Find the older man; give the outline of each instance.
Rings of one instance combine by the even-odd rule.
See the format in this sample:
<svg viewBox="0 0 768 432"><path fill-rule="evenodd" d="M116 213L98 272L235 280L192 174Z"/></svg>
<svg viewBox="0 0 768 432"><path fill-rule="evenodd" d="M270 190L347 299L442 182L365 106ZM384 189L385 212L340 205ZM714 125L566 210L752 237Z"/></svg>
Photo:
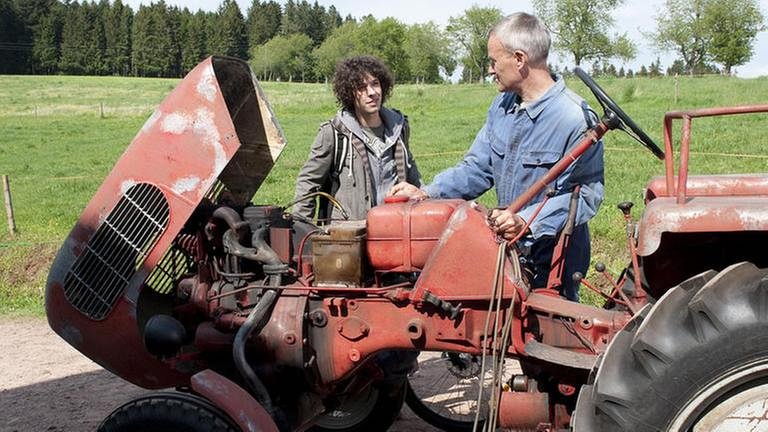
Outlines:
<svg viewBox="0 0 768 432"><path fill-rule="evenodd" d="M419 198L452 198L475 199L495 185L499 207L506 207L539 179L580 141L588 129L596 123L596 117L583 100L567 88L562 78L551 76L547 62L551 39L546 26L535 16L524 13L515 13L504 18L491 29L487 46L490 63L488 70L501 93L490 106L485 124L479 132L464 159L455 166L437 175L432 183L422 189L403 183L395 185L388 193ZM575 186L580 185L575 227L566 256L565 275L561 292L568 299L578 301L578 287L570 278L575 271L585 273L589 264L590 242L587 222L596 212L603 198L603 147L600 141L589 149L550 185L555 191L555 196L548 200L539 214L533 219L534 212L544 198L543 191L516 214L506 208L494 209L489 216L490 226L506 239L515 238L529 221L529 227L521 243L525 252L523 258L533 275L533 287L542 287L546 284L557 234L561 231L567 220L570 196Z"/></svg>

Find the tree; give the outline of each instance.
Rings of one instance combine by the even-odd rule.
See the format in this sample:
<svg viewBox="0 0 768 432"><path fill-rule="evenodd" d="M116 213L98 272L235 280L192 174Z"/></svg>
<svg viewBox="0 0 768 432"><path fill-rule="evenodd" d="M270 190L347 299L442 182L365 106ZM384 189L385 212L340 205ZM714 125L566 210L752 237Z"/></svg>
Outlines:
<svg viewBox="0 0 768 432"><path fill-rule="evenodd" d="M592 62L591 69L591 75L599 77L603 74L603 70L602 69L599 61L596 60Z"/></svg>
<svg viewBox="0 0 768 432"><path fill-rule="evenodd" d="M140 76L169 77L179 76L181 71L181 51L179 41L179 31L181 15L177 8L168 8L163 0L148 6L140 6L133 20L132 58L133 74Z"/></svg>
<svg viewBox="0 0 768 432"><path fill-rule="evenodd" d="M42 26L48 26L47 32L51 30L51 25L53 25L53 32L59 31L57 37L60 38L61 27L60 23L52 23L49 17L51 13L54 9L61 9L62 5L56 0L16 0L14 3L18 13L18 18L23 22L23 26L15 36L19 44L23 49L19 50L14 53L20 63L24 65L25 72L30 73L38 73L43 69L38 60L38 55L42 46L35 41L42 30ZM55 68L56 62L49 58L47 63ZM47 53L51 54L59 48L54 45L53 49Z"/></svg>
<svg viewBox="0 0 768 432"><path fill-rule="evenodd" d="M406 30L405 26L393 18L388 18L378 21L371 16L367 16L358 24L354 22L348 22L337 28L326 39L313 53L318 77L329 78L333 73L337 62L346 57L363 54L369 54L379 57L389 66L397 81L408 81L411 76L408 53L405 48Z"/></svg>
<svg viewBox="0 0 768 432"><path fill-rule="evenodd" d="M656 17L657 30L651 36L656 46L664 50L671 50L677 52L683 61L687 72L692 74L697 67L701 67L707 61L707 49L709 41L709 32L704 17L706 0L666 0L666 8Z"/></svg>
<svg viewBox="0 0 768 432"><path fill-rule="evenodd" d="M209 43L209 47L211 54L231 56L245 59L248 52L246 29L244 18L235 0L223 0L218 10L216 22Z"/></svg>
<svg viewBox="0 0 768 432"><path fill-rule="evenodd" d="M330 5L324 19L324 23L326 30L326 37L336 28L342 25L343 21L335 6Z"/></svg>
<svg viewBox="0 0 768 432"><path fill-rule="evenodd" d="M653 78L654 77L658 77L662 75L661 70L660 60L658 57L655 62L651 62L651 63L648 69L648 76Z"/></svg>
<svg viewBox="0 0 768 432"><path fill-rule="evenodd" d="M347 57L364 53L359 26L355 21L348 21L333 30L323 43L313 51L312 56L314 60L316 75L321 78L328 79L333 75L336 63L341 59Z"/></svg>
<svg viewBox="0 0 768 432"><path fill-rule="evenodd" d="M656 46L662 49L677 52L683 61L686 73L709 73L718 69L707 62L715 61L723 65L726 72L730 73L732 67L746 62L751 58L754 41L757 33L764 29L763 17L755 0L666 0L665 9L656 19L657 31L650 36Z"/></svg>
<svg viewBox="0 0 768 432"><path fill-rule="evenodd" d="M58 66L60 55L60 49L62 33L64 8L60 3L55 3L51 8L46 16L42 17L35 31L33 47L33 57L38 71L48 74L52 74L58 72Z"/></svg>
<svg viewBox="0 0 768 432"><path fill-rule="evenodd" d="M104 75L108 73L108 65L106 59L106 41L103 17L104 6L108 7L107 2L99 4L92 3L84 3L80 6L85 15L84 19L86 24L84 30L86 34L86 44L83 48L83 55L86 60L84 64L85 68L85 74L90 75Z"/></svg>
<svg viewBox="0 0 768 432"><path fill-rule="evenodd" d="M671 76L681 75L685 73L685 67L683 61L679 59L675 59L671 66L667 68L666 75Z"/></svg>
<svg viewBox="0 0 768 432"><path fill-rule="evenodd" d="M133 16L133 12L130 6L125 5L119 0L115 0L111 7L107 6L104 19L105 41L105 53L107 68L111 74L126 75L130 73L131 63L131 31Z"/></svg>
<svg viewBox="0 0 768 432"><path fill-rule="evenodd" d="M609 39L608 34L614 22L611 12L623 2L621 0L533 0L534 8L553 33L553 48L558 51L573 55L575 65L579 66L584 60L596 60L601 61L609 58L616 57L625 60L630 60L636 56L636 48L625 34L617 35Z"/></svg>
<svg viewBox="0 0 768 432"><path fill-rule="evenodd" d="M374 55L382 59L389 67L397 81L406 81L410 80L411 74L409 66L408 55L405 49L405 37L406 30L405 25L395 19L390 17L379 21L372 17L366 17L359 25L360 33L360 41L362 44L362 52Z"/></svg>
<svg viewBox="0 0 768 432"><path fill-rule="evenodd" d="M447 75L452 75L456 62L451 55L450 42L445 34L432 22L424 24L415 24L408 27L406 31L405 49L408 54L409 68L413 79L419 82L428 82L433 83L442 81L440 75L441 70Z"/></svg>
<svg viewBox="0 0 768 432"><path fill-rule="evenodd" d="M294 0L288 0L284 6L281 24L280 33L286 35L305 32L304 24L299 6Z"/></svg>
<svg viewBox="0 0 768 432"><path fill-rule="evenodd" d="M279 32L282 19L282 11L280 5L274 1L260 3L259 0L254 0L248 10L248 18L246 23L248 35L249 46L252 48L265 43L274 37Z"/></svg>
<svg viewBox="0 0 768 432"><path fill-rule="evenodd" d="M294 77L301 77L302 81L306 80L307 75L312 73L311 60L312 41L306 34L295 34L286 36L282 35L276 36L265 44L259 46L252 50L250 63L254 71L265 79L278 79L292 81Z"/></svg>
<svg viewBox="0 0 768 432"><path fill-rule="evenodd" d="M27 45L24 38L25 26L21 16L14 2L10 0L0 0L0 73L4 74L13 73L23 73L26 71L27 63L26 53Z"/></svg>
<svg viewBox="0 0 768 432"><path fill-rule="evenodd" d="M487 71L488 60L487 51L487 35L492 25L502 18L502 12L496 8L484 8L473 6L459 16L450 18L446 30L449 36L459 49L462 55L460 60L464 67L464 75L468 81L476 79L481 83Z"/></svg>
<svg viewBox="0 0 768 432"><path fill-rule="evenodd" d="M712 60L722 65L726 74L731 75L732 67L746 63L751 59L753 52L753 46L757 33L765 29L764 19L756 0L711 0L705 9L704 24L711 36L708 52L711 56Z"/></svg>
<svg viewBox="0 0 768 432"><path fill-rule="evenodd" d="M195 15L185 8L181 13L180 32L181 64L181 73L185 74L195 67L198 63L208 55L207 44L207 20L214 20L214 15L199 10Z"/></svg>
<svg viewBox="0 0 768 432"><path fill-rule="evenodd" d="M89 60L85 56L85 48L88 44L87 39L87 31L88 25L87 20L86 5L81 5L75 2L67 5L64 15L64 22L62 30L61 51L59 62L59 68L63 73L80 75L86 73L86 64Z"/></svg>

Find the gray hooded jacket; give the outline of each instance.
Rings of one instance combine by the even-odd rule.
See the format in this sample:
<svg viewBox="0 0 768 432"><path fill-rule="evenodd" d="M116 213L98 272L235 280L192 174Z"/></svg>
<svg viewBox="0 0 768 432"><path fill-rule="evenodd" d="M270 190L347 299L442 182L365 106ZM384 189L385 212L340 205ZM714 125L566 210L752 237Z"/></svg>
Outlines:
<svg viewBox="0 0 768 432"><path fill-rule="evenodd" d="M406 181L418 187L422 186L419 172L408 147L409 130L407 119L398 111L382 107L380 113L384 126L384 146L374 146L352 112L340 110L334 119L321 125L307 160L298 175L294 200L316 191L328 192L335 197L346 210L351 220L363 220L370 208L383 202L386 192L397 182ZM314 217L316 200L306 199L294 205L294 214L310 219ZM322 199L318 218L343 219L341 212Z"/></svg>

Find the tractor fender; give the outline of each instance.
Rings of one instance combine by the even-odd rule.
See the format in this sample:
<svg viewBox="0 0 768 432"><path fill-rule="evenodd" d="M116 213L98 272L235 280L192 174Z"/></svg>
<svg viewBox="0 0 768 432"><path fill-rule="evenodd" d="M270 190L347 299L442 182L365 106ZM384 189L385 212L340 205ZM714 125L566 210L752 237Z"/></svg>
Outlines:
<svg viewBox="0 0 768 432"><path fill-rule="evenodd" d="M269 414L250 394L237 384L223 376L211 370L204 370L191 377L191 386L193 390L210 401L214 405L226 413L238 426L243 432L279 432L278 428Z"/></svg>
<svg viewBox="0 0 768 432"><path fill-rule="evenodd" d="M758 174L730 174L708 175L693 175L686 178L686 197L703 196L747 196L768 195L768 175L760 173ZM661 197L676 196L677 190L667 191L667 180L665 176L655 176L649 182L645 191L644 198L646 203ZM677 184L677 176L673 176L673 185Z"/></svg>
<svg viewBox="0 0 768 432"><path fill-rule="evenodd" d="M675 233L739 232L750 231L768 231L768 196L709 196L707 197L691 197L684 203L678 205L676 197L660 197L648 202L639 224L637 253L641 256L649 256L659 248L664 232Z"/></svg>

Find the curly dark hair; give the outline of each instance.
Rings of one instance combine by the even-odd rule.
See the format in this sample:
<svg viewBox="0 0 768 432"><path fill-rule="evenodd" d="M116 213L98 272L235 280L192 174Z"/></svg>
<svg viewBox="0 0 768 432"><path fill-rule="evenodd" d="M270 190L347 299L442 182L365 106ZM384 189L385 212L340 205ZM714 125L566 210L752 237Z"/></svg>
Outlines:
<svg viewBox="0 0 768 432"><path fill-rule="evenodd" d="M333 87L336 98L339 104L345 109L354 112L355 108L355 92L365 84L365 75L366 73L378 79L382 90L382 106L391 93L394 82L392 74L387 66L378 58L368 55L363 55L349 58L342 60L337 63L333 79Z"/></svg>

